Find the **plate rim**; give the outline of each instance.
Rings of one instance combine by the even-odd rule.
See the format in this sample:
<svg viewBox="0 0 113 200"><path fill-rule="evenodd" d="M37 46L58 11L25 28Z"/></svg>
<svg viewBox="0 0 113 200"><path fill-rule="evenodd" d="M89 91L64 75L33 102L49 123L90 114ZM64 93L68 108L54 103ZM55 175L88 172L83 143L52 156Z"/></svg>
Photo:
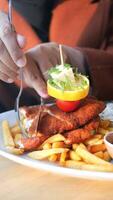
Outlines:
<svg viewBox="0 0 113 200"><path fill-rule="evenodd" d="M6 151L1 149L1 146L0 148L0 156L7 158L19 164L29 167L46 171L51 172L57 174L64 175L69 177L85 179L94 180L106 180L113 181L113 172L101 172L85 170L75 169L63 167L56 164L55 164L48 162L30 159L28 156L28 159L27 159L20 155L19 156L17 155L12 154ZM14 112L14 110L11 110L6 112L0 113L0 126L1 128L1 123L3 119L1 121L1 118L6 118L8 121L7 116L7 115L15 113Z"/></svg>

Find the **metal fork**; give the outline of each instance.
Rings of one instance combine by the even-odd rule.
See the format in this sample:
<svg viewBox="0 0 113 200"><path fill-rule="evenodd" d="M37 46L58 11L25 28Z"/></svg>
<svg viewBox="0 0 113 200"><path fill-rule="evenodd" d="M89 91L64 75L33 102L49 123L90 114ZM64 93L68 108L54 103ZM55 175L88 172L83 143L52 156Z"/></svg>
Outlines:
<svg viewBox="0 0 113 200"><path fill-rule="evenodd" d="M43 99L44 98L40 97L40 105L38 114L36 126L35 131L36 133L39 129L39 126L41 118L43 112L42 108L45 104Z"/></svg>
<svg viewBox="0 0 113 200"><path fill-rule="evenodd" d="M28 138L28 134L27 133L23 127L21 120L20 112L19 111L19 107L20 99L22 94L23 88L23 68L20 68L20 89L17 97L16 98L15 104L14 108L17 116L17 120L20 128L22 132L22 134L24 138Z"/></svg>
<svg viewBox="0 0 113 200"><path fill-rule="evenodd" d="M18 123L22 132L24 138L28 138L29 137L27 133L23 127L21 120L21 118L19 110L19 105L20 99L23 89L23 68L20 68L20 82L21 80L19 93L18 95L15 102L15 110L17 117ZM39 109L38 115L36 116L37 120L35 131L36 134L39 129L39 126L41 118L43 112L45 112L54 117L62 121L58 116L52 113L49 109L45 109L43 110L42 108L45 104L43 99L44 98L40 97L41 103ZM8 7L8 18L11 25L12 30L15 31L15 29L12 23L12 0L9 0Z"/></svg>
<svg viewBox="0 0 113 200"><path fill-rule="evenodd" d="M23 68L20 68L20 81L21 81L20 85L20 89L17 97L15 103L15 108L14 106L17 117L18 123L22 131L23 137L26 137L24 138L28 137L28 135L23 127L21 120L20 112L19 111L19 107L20 99L23 89ZM12 0L9 0L8 7L8 18L11 25L11 28L14 32L14 27L12 23Z"/></svg>

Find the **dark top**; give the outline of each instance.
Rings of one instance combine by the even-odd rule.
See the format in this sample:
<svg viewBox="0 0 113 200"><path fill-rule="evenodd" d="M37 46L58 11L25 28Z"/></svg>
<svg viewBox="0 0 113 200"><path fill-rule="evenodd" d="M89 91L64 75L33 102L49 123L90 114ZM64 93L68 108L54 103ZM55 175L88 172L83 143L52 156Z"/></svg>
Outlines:
<svg viewBox="0 0 113 200"><path fill-rule="evenodd" d="M49 28L50 20L52 15L52 11L55 5L58 1L56 0L13 0L13 5L18 12L29 22L38 35L40 39L44 42L47 42L49 40L48 37Z"/></svg>
<svg viewBox="0 0 113 200"><path fill-rule="evenodd" d="M29 22L35 31L38 35L40 39L44 42L48 42L49 40L49 36L48 38L49 32L49 27L52 14L52 11L56 4L57 5L59 3L64 3L62 2L66 0L13 0L13 5L18 12ZM100 0L89 0L89 2L94 3ZM74 1L76 0L72 0Z"/></svg>

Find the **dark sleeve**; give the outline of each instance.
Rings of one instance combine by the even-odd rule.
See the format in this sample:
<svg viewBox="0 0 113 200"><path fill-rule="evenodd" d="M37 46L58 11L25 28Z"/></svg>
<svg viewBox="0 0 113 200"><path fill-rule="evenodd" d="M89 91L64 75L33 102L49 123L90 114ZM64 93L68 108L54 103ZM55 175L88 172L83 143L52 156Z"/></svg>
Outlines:
<svg viewBox="0 0 113 200"><path fill-rule="evenodd" d="M98 98L104 100L113 100L113 54L111 53L109 53L103 50L99 50L88 48L79 48L79 49L83 54L85 59L84 63L85 69L91 81L92 94Z"/></svg>

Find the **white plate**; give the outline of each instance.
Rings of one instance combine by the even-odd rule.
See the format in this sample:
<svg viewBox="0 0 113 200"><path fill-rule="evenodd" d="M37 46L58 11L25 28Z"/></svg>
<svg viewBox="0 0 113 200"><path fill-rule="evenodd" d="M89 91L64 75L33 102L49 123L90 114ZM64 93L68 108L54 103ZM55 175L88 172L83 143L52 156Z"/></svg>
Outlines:
<svg viewBox="0 0 113 200"><path fill-rule="evenodd" d="M66 175L72 177L87 179L97 180L101 179L102 180L113 180L113 173L107 172L98 172L86 171L73 169L61 167L55 164L52 164L48 162L42 161L33 160L27 157L27 155L18 156L11 154L6 151L6 149L3 144L2 132L1 123L4 119L7 119L9 121L10 125L14 125L15 121L15 113L14 111L10 111L8 112L7 112L0 114L0 155L18 163L37 169L45 170L51 172L58 173L64 175Z"/></svg>

